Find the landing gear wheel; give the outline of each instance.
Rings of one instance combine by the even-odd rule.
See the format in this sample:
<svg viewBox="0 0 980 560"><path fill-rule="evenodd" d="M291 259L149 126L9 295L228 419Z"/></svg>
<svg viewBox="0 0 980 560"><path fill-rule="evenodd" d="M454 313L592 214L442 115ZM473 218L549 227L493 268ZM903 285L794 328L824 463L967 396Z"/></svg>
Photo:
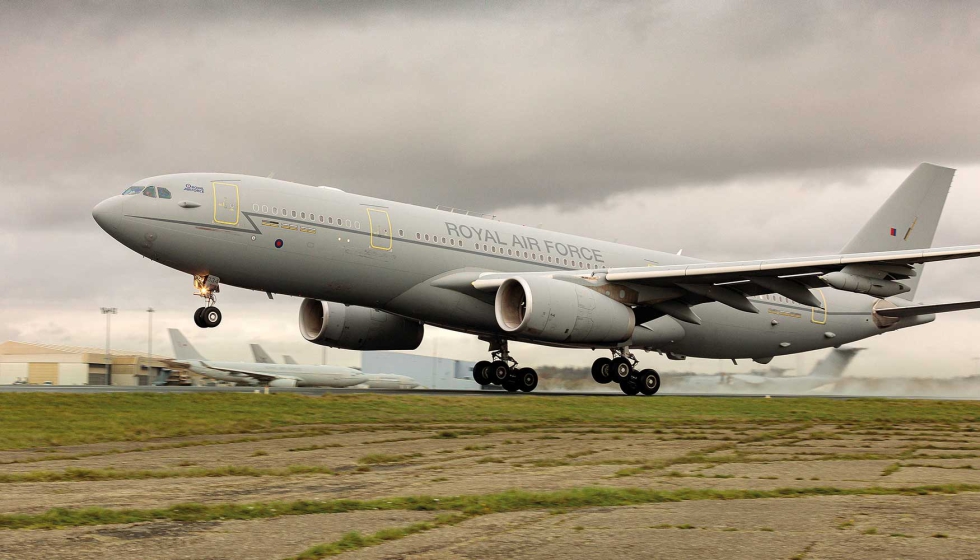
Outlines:
<svg viewBox="0 0 980 560"><path fill-rule="evenodd" d="M495 383L503 385L510 375L511 371L506 362L502 361L494 361L488 370L490 380Z"/></svg>
<svg viewBox="0 0 980 560"><path fill-rule="evenodd" d="M613 381L621 383L627 380L633 372L633 368L632 365L628 359L623 357L617 357L611 361L611 364L608 370Z"/></svg>
<svg viewBox="0 0 980 560"><path fill-rule="evenodd" d="M490 385L491 381L488 375L488 370L490 366L490 362L486 361L480 361L475 364L473 370L473 378L479 385L484 386Z"/></svg>
<svg viewBox="0 0 980 560"><path fill-rule="evenodd" d="M523 368L518 371L518 379L519 387L521 391L529 393L535 389L538 383L538 377L535 371L530 368Z"/></svg>
<svg viewBox="0 0 980 560"><path fill-rule="evenodd" d="M217 327L221 322L222 316L220 310L215 307L205 307L202 316L202 321L207 328Z"/></svg>
<svg viewBox="0 0 980 560"><path fill-rule="evenodd" d="M637 395L640 391L640 386L632 377L628 377L620 383L620 387L624 394L632 396Z"/></svg>
<svg viewBox="0 0 980 560"><path fill-rule="evenodd" d="M594 379L597 383L606 384L613 380L610 374L610 371L612 360L603 357L598 359L593 363L591 372Z"/></svg>
<svg viewBox="0 0 980 560"><path fill-rule="evenodd" d="M204 321L204 317L205 308L200 306L194 313L193 318L194 316L194 321L197 326L201 328L208 328Z"/></svg>
<svg viewBox="0 0 980 560"><path fill-rule="evenodd" d="M638 376L638 384L640 392L647 396L656 394L660 387L660 378L658 373L651 369L641 370Z"/></svg>
<svg viewBox="0 0 980 560"><path fill-rule="evenodd" d="M509 379L502 383L502 387L507 391L512 393L516 392L520 389L518 380L511 380Z"/></svg>

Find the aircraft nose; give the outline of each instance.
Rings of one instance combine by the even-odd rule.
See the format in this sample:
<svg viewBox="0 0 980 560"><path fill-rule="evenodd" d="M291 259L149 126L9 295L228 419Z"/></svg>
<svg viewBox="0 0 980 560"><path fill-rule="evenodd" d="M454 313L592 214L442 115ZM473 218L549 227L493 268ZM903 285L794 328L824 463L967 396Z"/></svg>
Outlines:
<svg viewBox="0 0 980 560"><path fill-rule="evenodd" d="M101 202L94 207L92 213L93 217L102 229L111 234L115 232L122 218L122 201L120 196L115 196Z"/></svg>

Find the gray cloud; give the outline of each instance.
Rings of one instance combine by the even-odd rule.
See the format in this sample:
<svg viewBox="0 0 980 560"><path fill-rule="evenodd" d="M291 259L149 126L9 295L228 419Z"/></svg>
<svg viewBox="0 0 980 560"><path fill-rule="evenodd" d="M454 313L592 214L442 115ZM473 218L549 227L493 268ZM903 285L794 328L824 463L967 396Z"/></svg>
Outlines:
<svg viewBox="0 0 980 560"><path fill-rule="evenodd" d="M114 2L55 9L36 4L7 7L0 71L9 85L0 91L0 190L24 199L13 219L33 207L32 223L67 221L71 214L62 206L33 203L54 196L82 205L143 176L186 170L230 170L289 179L426 204L444 203L477 208L559 200L571 205L637 189L792 174L808 170L860 171L881 166L911 166L923 159L962 165L978 161L972 123L980 121L980 67L974 63L980 47L980 7L973 5L815 4L545 4L533 7L417 3L393 8L386 3L212 4L182 3L136 8Z"/></svg>

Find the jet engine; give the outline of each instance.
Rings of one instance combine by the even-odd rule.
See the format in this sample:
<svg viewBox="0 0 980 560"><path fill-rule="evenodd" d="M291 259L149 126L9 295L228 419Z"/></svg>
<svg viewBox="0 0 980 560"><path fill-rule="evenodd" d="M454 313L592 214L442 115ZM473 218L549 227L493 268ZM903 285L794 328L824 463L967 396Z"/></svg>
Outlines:
<svg viewBox="0 0 980 560"><path fill-rule="evenodd" d="M334 302L324 302L306 298L301 305L299 313L299 324L301 333L306 340L320 345L352 350L412 350L420 346L425 329L421 323L382 311L358 306L348 306Z"/></svg>
<svg viewBox="0 0 980 560"><path fill-rule="evenodd" d="M509 333L521 334L536 339L549 342L606 344L623 342L631 337L636 322L632 309L584 286L550 278L534 276L508 278L498 289L495 301L495 315L499 327Z"/></svg>
<svg viewBox="0 0 980 560"><path fill-rule="evenodd" d="M280 378L271 380L268 384L269 387L298 387L298 379Z"/></svg>

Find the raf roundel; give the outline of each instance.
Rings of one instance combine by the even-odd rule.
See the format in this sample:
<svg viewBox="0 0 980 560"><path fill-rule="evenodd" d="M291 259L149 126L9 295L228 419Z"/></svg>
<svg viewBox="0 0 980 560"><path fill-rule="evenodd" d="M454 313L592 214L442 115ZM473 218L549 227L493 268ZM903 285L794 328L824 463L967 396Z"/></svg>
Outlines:
<svg viewBox="0 0 980 560"><path fill-rule="evenodd" d="M275 247L278 248L282 248L284 244L283 240L281 239L276 239L275 243Z"/></svg>

